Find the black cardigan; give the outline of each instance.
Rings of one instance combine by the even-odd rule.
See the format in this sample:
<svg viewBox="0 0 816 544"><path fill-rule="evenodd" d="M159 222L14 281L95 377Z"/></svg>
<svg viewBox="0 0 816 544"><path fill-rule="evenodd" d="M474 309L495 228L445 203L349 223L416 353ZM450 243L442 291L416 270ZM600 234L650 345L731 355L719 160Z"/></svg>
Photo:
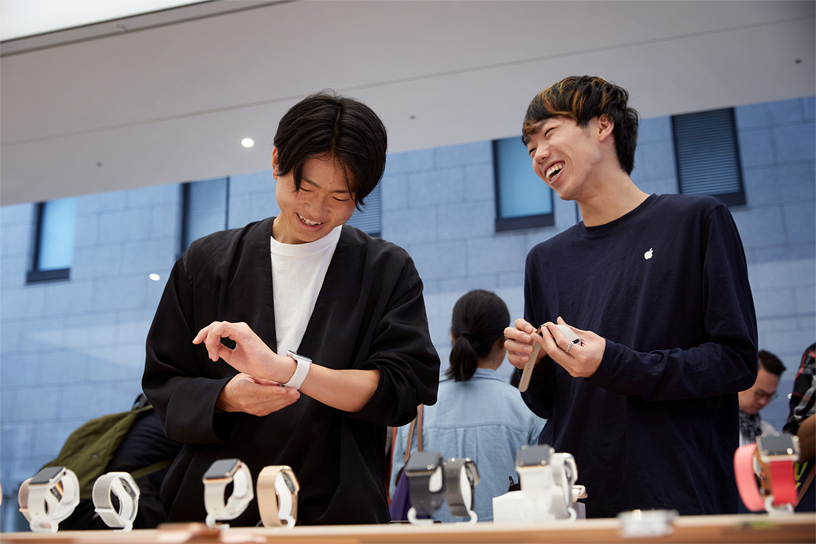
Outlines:
<svg viewBox="0 0 816 544"><path fill-rule="evenodd" d="M237 230L220 232L195 241L174 267L147 338L147 353L143 389L160 416L166 435L185 444L165 480L161 495L171 521L204 521L202 475L215 459L237 457L249 466L254 480L265 465L290 464L301 483L297 522L305 524L381 523L389 520L383 481L386 427L406 424L415 417L417 404L435 404L440 361L430 339L420 279L411 259L403 249L345 225L298 351L316 364L335 369L379 369L379 383L371 400L356 414L339 411L304 395L292 405L262 418L246 414L213 414L220 391L237 371L221 360L212 363L203 345L191 344L198 330L217 320L244 322L274 351L276 340L270 248L273 217ZM241 516L229 524L236 526L256 525L260 517L255 499Z"/></svg>

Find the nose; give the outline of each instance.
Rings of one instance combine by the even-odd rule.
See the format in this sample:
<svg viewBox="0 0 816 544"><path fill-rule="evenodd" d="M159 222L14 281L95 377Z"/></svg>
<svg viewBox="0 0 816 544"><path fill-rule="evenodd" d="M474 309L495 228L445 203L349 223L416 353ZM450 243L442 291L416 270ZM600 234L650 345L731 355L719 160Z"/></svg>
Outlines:
<svg viewBox="0 0 816 544"><path fill-rule="evenodd" d="M550 155L550 150L549 146L544 143L540 143L537 147L534 154L533 160L537 163L542 164Z"/></svg>

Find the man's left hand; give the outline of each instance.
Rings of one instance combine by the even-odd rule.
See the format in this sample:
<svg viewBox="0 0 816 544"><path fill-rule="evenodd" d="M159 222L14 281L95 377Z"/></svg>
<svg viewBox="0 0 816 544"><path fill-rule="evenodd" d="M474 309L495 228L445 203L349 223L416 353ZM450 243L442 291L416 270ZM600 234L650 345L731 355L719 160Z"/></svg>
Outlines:
<svg viewBox="0 0 816 544"><path fill-rule="evenodd" d="M589 378L595 373L601 362L605 348L605 339L591 331L586 331L570 326L583 343L575 343L571 346L566 336L551 322L546 322L545 327L549 334L542 331L542 346L548 355L568 372L571 376ZM565 321L558 316L558 324L566 325Z"/></svg>

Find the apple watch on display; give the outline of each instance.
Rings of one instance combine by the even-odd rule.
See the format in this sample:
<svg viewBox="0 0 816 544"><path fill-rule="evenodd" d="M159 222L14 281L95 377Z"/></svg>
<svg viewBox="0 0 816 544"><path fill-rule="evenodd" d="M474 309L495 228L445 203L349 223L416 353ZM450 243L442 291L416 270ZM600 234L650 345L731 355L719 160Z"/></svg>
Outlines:
<svg viewBox="0 0 816 544"><path fill-rule="evenodd" d="M521 447L517 454L516 461L516 469L519 475L519 479L524 499L523 516L532 521L545 520L551 508L554 482L551 465L551 460L554 450L550 445L526 446Z"/></svg>
<svg viewBox="0 0 816 544"><path fill-rule="evenodd" d="M258 505L262 522L265 527L277 527L284 526L289 529L293 528L296 522L299 485L294 473L290 467L285 465L265 466L258 476L257 489Z"/></svg>
<svg viewBox="0 0 816 544"><path fill-rule="evenodd" d="M439 510L445 498L445 477L441 453L434 451L417 451L411 455L404 469L404 473L409 483L409 494L412 506L408 514L409 520L413 523L417 522L415 515L420 514L429 516Z"/></svg>
<svg viewBox="0 0 816 544"><path fill-rule="evenodd" d="M202 478L205 487L204 500L207 513L206 522L207 526L214 527L217 520L231 520L242 514L254 496L252 485L252 478L249 468L238 459L219 459L211 465ZM233 483L233 492L225 504L224 495L228 483Z"/></svg>
<svg viewBox="0 0 816 544"><path fill-rule="evenodd" d="M297 365L296 369L290 380L282 385L285 387L293 388L299 390L307 376L309 372L312 361L310 358L300 355L289 349L286 355L295 361Z"/></svg>
<svg viewBox="0 0 816 544"><path fill-rule="evenodd" d="M556 519L561 519L568 518L572 520L576 519L577 513L573 507L572 492L573 486L577 480L577 466L572 454L563 452L552 453L551 460L551 465L553 473L554 489L553 498L550 511Z"/></svg>
<svg viewBox="0 0 816 544"><path fill-rule="evenodd" d="M737 448L734 459L735 475L739 492L745 506L752 511L766 510L770 512L776 509L790 509L797 499L794 463L798 461L800 452L798 437L785 433L779 435L767 435L758 437L756 443ZM758 485L755 476L760 476L761 489Z"/></svg>
<svg viewBox="0 0 816 544"><path fill-rule="evenodd" d="M470 522L474 523L479 519L473 509L475 497L474 492L475 486L479 484L480 479L476 464L469 458L452 458L444 462L444 468L446 484L446 499L451 515L458 517L470 517Z"/></svg>
<svg viewBox="0 0 816 544"><path fill-rule="evenodd" d="M99 477L94 483L92 495L95 510L106 525L112 528L121 529L126 532L131 530L138 511L140 493L140 489L130 474L126 472L111 472ZM111 494L116 496L119 504L118 508L114 508Z"/></svg>
<svg viewBox="0 0 816 544"><path fill-rule="evenodd" d="M27 495L26 506L32 532L46 532L53 533L57 532L59 523L71 515L79 502L79 483L76 475L73 471L61 466L56 467L46 467L40 470L34 477L27 481ZM22 488L20 494L24 494Z"/></svg>

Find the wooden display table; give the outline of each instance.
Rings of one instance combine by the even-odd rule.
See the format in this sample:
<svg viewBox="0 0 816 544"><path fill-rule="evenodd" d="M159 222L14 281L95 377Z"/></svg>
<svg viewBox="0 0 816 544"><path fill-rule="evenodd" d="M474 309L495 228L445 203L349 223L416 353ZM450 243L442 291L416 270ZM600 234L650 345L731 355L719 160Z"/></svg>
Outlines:
<svg viewBox="0 0 816 544"><path fill-rule="evenodd" d="M395 525L369 525L306 527L296 527L292 530L259 528L233 528L224 531L208 529L202 524L166 526L158 530L135 530L129 533L106 531L67 531L54 534L18 533L0 533L0 542L28 544L33 542L95 544L179 543L183 542L206 543L377 544L433 544L594 543L629 542L637 544L651 542L680 543L717 543L722 542L745 543L812 543L816 542L816 514L797 514L782 518L771 518L767 515L696 516L679 517L674 520L671 534L655 537L623 538L618 519L578 520L574 523L556 522L533 524L505 524L483 523L472 525L436 524L425 526Z"/></svg>

